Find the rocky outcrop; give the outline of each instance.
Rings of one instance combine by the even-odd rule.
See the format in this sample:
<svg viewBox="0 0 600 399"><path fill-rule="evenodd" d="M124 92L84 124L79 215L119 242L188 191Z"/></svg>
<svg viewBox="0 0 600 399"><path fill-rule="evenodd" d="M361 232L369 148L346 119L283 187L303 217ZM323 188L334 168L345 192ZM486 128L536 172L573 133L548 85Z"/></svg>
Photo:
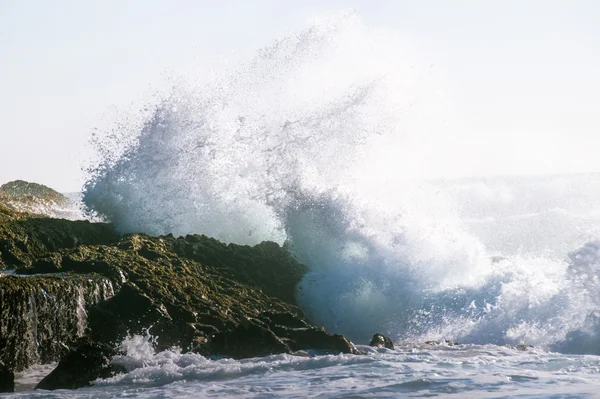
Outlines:
<svg viewBox="0 0 600 399"><path fill-rule="evenodd" d="M20 180L16 180L0 186L0 203L14 211L25 212L41 216L45 216L61 218L81 218L82 213L75 204L77 202L58 192L46 186Z"/></svg>
<svg viewBox="0 0 600 399"><path fill-rule="evenodd" d="M17 266L16 275L0 276L0 357L11 370L20 370L32 364L61 360L58 366L38 387L47 389L84 387L95 379L121 371L111 366L109 360L114 354L113 348L129 334L152 334L156 350L176 347L204 355L241 358L308 350L330 353L357 353L354 345L343 336L329 333L321 327L311 325L297 306L295 299L296 286L307 271L307 267L296 262L286 249L273 242L264 242L254 247L222 243L212 238L201 235L151 237L143 234L134 234L119 238L109 225L41 218L4 209L0 215L0 249L2 256Z"/></svg>
<svg viewBox="0 0 600 399"><path fill-rule="evenodd" d="M53 251L65 248L73 248L85 244L105 244L118 240L119 236L111 225L102 223L91 223L87 221L72 221L61 219L55 219L13 211L0 202L0 269L22 267L28 267L32 265L33 261Z"/></svg>
<svg viewBox="0 0 600 399"><path fill-rule="evenodd" d="M99 273L109 278L118 291L114 297L92 308L89 313L90 336L98 342L118 342L128 334L140 334L150 328L150 333L157 337L156 348L163 349L175 345L205 354L228 354L230 338L254 324L266 330L277 323L260 321L275 318L279 323L291 322L293 327L306 327L301 310L296 306L294 297L295 285L307 269L285 254L282 248L273 243L264 243L254 247L226 245L206 236L189 236L185 238L157 237L133 234L110 246L83 246L70 250L63 250L41 259L28 268L18 271L24 273ZM290 347L279 345L276 353L291 351ZM286 279L291 280L294 284L282 283ZM263 354L257 349L254 356ZM273 331L264 333L266 338ZM203 258L203 263L194 260ZM232 357L236 350L231 349Z"/></svg>
<svg viewBox="0 0 600 399"><path fill-rule="evenodd" d="M295 291L297 285L308 271L307 267L296 262L288 251L274 242L264 242L253 247L233 244L227 245L215 239L202 235L189 235L183 238L167 240L166 245L177 255L184 258L193 260L204 265L210 265L222 275L258 288L265 294L279 299L288 303L295 304ZM284 270L285 266L290 268Z"/></svg>
<svg viewBox="0 0 600 399"><path fill-rule="evenodd" d="M34 364L54 362L68 351L70 346L80 337L85 336L87 324L87 310L93 305L105 300L113 295L113 288L109 279L101 276L56 275L21 277L9 276L0 277L0 360L13 371L20 371Z"/></svg>
<svg viewBox="0 0 600 399"><path fill-rule="evenodd" d="M68 198L62 194L44 185L20 180L16 180L4 184L0 186L0 200L20 210L20 206L26 207L27 204L38 203L42 203L58 205L66 205L68 202Z"/></svg>
<svg viewBox="0 0 600 399"><path fill-rule="evenodd" d="M369 343L370 346L375 347L385 348L393 350L394 349L394 345L392 340L386 336L383 335L378 333L375 333L372 337Z"/></svg>
<svg viewBox="0 0 600 399"><path fill-rule="evenodd" d="M44 389L48 390L61 389L74 389L92 385L93 381L99 378L108 378L125 371L123 367L111 364L110 359L117 354L117 350L112 346L103 344L88 342L82 343L60 360L58 367L40 381L35 389Z"/></svg>

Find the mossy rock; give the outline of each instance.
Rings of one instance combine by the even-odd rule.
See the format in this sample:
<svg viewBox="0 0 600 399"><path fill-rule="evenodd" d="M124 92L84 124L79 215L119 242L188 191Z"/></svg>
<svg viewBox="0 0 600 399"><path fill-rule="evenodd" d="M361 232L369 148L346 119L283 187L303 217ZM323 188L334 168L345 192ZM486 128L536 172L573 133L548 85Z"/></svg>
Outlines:
<svg viewBox="0 0 600 399"><path fill-rule="evenodd" d="M247 357L309 349L314 349L334 353L356 353L353 344L341 335L328 334L323 328L311 325L297 305L295 299L296 287L309 268L296 262L287 249L271 242L265 242L255 246L225 244L213 238L197 235L176 238L171 235L158 237L135 233L120 238L110 225L45 218L17 212L0 206L0 257L5 265L18 266L18 273L36 275L29 277L8 276L0 278L0 339L10 333L11 343L0 341L0 352L13 369L21 369L34 362L54 361L73 346L72 342L84 335L93 344L113 346L128 335L150 333L154 338L155 348L160 350L175 346L209 356ZM83 288L85 303L85 325L79 323L76 329L51 331L47 342L58 342L61 346L47 351L48 355L20 356L18 337L30 347L38 340L24 332L33 312L38 323L59 326L69 319L82 317L71 313L81 308L77 302ZM94 302L85 297L87 289L80 284L85 281L95 281L90 288L104 280L115 293ZM63 367L64 375L58 374L59 386L71 387L71 362ZM104 368L94 366L94 360L86 381L102 375ZM36 304L43 303L43 312L33 311L30 305L33 294ZM75 353L72 359L86 359L81 353ZM11 320L19 322L13 328L8 324ZM49 306L48 298L54 298L53 307Z"/></svg>
<svg viewBox="0 0 600 399"><path fill-rule="evenodd" d="M99 343L89 342L83 342L62 358L56 368L39 382L35 389L55 390L58 389L74 389L91 386L93 381L99 378L108 378L126 371L124 367L111 364L110 361L118 352L113 346Z"/></svg>
<svg viewBox="0 0 600 399"><path fill-rule="evenodd" d="M27 277L11 276L0 276L0 361L15 371L20 371L34 364L53 362L58 360L68 350L71 345L86 334L87 311L90 307L110 297L115 293L109 279L99 275L83 275L73 274L57 275L53 274Z"/></svg>
<svg viewBox="0 0 600 399"><path fill-rule="evenodd" d="M103 223L92 223L88 221L73 221L44 217L12 210L5 206L0 205L0 269L9 268L28 267L33 264L34 259L44 256L51 252L64 248L73 248L85 244L105 244L116 240L120 237L112 225Z"/></svg>
<svg viewBox="0 0 600 399"><path fill-rule="evenodd" d="M0 196L8 197L17 199L26 197L37 198L51 201L58 204L63 203L67 203L68 201L67 197L51 188L41 184L29 182L21 180L16 180L3 184L0 188Z"/></svg>
<svg viewBox="0 0 600 399"><path fill-rule="evenodd" d="M27 182L22 180L16 180L0 186L0 202L6 207L16 211L27 212L43 215L52 214L69 206L70 202L66 196L46 186L40 184Z"/></svg>

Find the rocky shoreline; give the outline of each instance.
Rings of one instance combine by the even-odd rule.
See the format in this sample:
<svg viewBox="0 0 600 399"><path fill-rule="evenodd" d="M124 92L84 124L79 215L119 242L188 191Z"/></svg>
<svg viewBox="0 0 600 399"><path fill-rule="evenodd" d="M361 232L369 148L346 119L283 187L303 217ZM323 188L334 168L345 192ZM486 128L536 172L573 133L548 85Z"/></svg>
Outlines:
<svg viewBox="0 0 600 399"><path fill-rule="evenodd" d="M124 371L109 361L118 353L118 344L130 334L151 334L156 350L178 347L184 352L194 352L209 357L245 358L280 353L300 353L308 349L330 353L357 353L353 344L346 338L309 323L295 301L296 287L308 269L296 261L286 249L273 242L264 242L253 247L223 243L203 235L153 237L142 234L119 235L109 224L55 219L19 211L0 204L0 269L13 269L13 274L2 273L0 279L0 390L10 391L10 374L23 370L32 365L59 362L55 370L43 379L37 389L77 388L89 385L95 380ZM381 338L381 346L389 343Z"/></svg>

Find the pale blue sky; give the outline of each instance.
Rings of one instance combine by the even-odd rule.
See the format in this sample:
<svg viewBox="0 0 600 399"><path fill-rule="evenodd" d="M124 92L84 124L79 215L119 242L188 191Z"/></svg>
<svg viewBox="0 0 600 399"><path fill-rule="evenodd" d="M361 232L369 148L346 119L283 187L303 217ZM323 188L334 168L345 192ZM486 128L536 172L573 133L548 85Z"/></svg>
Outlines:
<svg viewBox="0 0 600 399"><path fill-rule="evenodd" d="M456 138L454 145L431 149L430 155L467 148L463 163L443 166L438 173L450 175L600 171L600 97L600 2L535 0L471 1L418 0L410 1L166 1L0 0L0 183L18 178L44 183L64 191L76 191L82 184L81 164L90 153L86 145L93 129L109 125L115 113L147 97L164 84L168 76L190 73L197 66L219 59L239 60L287 32L302 28L309 17L327 10L357 8L368 26L395 31L443 76L447 95L462 115L462 129L447 133Z"/></svg>

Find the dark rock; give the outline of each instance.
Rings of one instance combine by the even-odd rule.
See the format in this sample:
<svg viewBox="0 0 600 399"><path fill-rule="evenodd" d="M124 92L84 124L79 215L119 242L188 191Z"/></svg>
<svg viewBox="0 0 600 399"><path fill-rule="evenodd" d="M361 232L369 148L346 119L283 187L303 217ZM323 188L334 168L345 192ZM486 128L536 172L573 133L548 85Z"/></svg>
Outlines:
<svg viewBox="0 0 600 399"><path fill-rule="evenodd" d="M375 347L383 347L394 350L394 345L392 340L389 338L381 334L377 333L372 336L369 345Z"/></svg>
<svg viewBox="0 0 600 399"><path fill-rule="evenodd" d="M308 271L307 267L297 262L288 250L273 242L263 242L253 247L242 245L231 244L227 245L215 239L201 235L188 235L183 239L167 239L166 243L174 253L181 257L187 258L218 269L222 275L240 282L260 289L267 295L281 300L288 303L296 305L295 293L297 285Z"/></svg>
<svg viewBox="0 0 600 399"><path fill-rule="evenodd" d="M278 337L269 329L253 322L249 322L244 325L240 325L233 330L219 333L212 337L209 342L209 346L211 354L216 355L224 355L236 358L258 357L281 353L291 353L289 346Z"/></svg>
<svg viewBox="0 0 600 399"><path fill-rule="evenodd" d="M0 278L0 361L15 371L20 371L34 364L58 361L78 339L85 334L89 307L104 300L113 295L113 287L107 278L96 275L52 275L21 277L8 275Z"/></svg>
<svg viewBox="0 0 600 399"><path fill-rule="evenodd" d="M185 314L185 309L173 308L173 312L178 311L179 318L174 320L168 312L166 307L142 292L140 288L130 283L123 285L117 294L108 300L93 307L89 313L90 337L95 341L114 344L121 341L127 336L133 334L141 335L148 333L155 337L156 348L160 350L176 346L188 348L194 336L195 330L189 321L196 321L192 313Z"/></svg>
<svg viewBox="0 0 600 399"><path fill-rule="evenodd" d="M7 366L0 362L0 393L13 392L15 387L14 379L15 377L13 371L8 368Z"/></svg>
<svg viewBox="0 0 600 399"><path fill-rule="evenodd" d="M67 198L62 194L46 186L36 183L28 182L21 180L16 180L3 184L0 188L0 196L13 198L28 197L35 197L52 201L62 205L67 202Z"/></svg>
<svg viewBox="0 0 600 399"><path fill-rule="evenodd" d="M82 344L63 357L56 368L37 385L36 389L54 390L57 389L74 389L92 385L93 381L99 378L108 378L126 371L123 367L110 364L110 360L118 353L114 347L104 344L86 342Z"/></svg>
<svg viewBox="0 0 600 399"><path fill-rule="evenodd" d="M343 337L310 325L294 302L296 286L308 269L294 260L288 250L270 241L254 246L226 245L212 238L199 235L176 238L172 236L152 237L142 234L128 235L115 242L105 241L117 233L94 235L110 226L33 217L6 210L0 206L0 249L3 258L21 262L20 273L40 274L28 277L7 276L0 279L0 356L11 369L19 370L32 364L50 362L67 353L55 371L40 384L40 388L78 387L114 372L107 362L110 354L105 349L113 346L129 334L152 334L155 348L160 350L175 346L207 355L231 356L237 358L260 356L310 349L334 353L357 353L352 343ZM82 336L91 341L74 351L69 351ZM80 366L82 371L80 377L76 372Z"/></svg>
<svg viewBox="0 0 600 399"><path fill-rule="evenodd" d="M35 259L46 256L51 252L66 248L74 248L80 245L89 245L106 244L116 240L120 237L111 225L103 223L92 223L85 221L73 221L36 216L31 214L12 211L0 203L0 269L8 267L30 267Z"/></svg>
<svg viewBox="0 0 600 399"><path fill-rule="evenodd" d="M302 328L288 329L286 333L286 338L290 339L289 344L293 351L312 349L319 350L335 354L343 353L350 354L358 354L358 352L352 343L342 335L336 334L331 334L327 332L322 328L314 327Z"/></svg>
<svg viewBox="0 0 600 399"><path fill-rule="evenodd" d="M267 311L260 314L259 319L266 323L267 325L272 326L278 325L287 327L288 328L305 328L309 326L307 322L301 318L294 314L288 313Z"/></svg>

